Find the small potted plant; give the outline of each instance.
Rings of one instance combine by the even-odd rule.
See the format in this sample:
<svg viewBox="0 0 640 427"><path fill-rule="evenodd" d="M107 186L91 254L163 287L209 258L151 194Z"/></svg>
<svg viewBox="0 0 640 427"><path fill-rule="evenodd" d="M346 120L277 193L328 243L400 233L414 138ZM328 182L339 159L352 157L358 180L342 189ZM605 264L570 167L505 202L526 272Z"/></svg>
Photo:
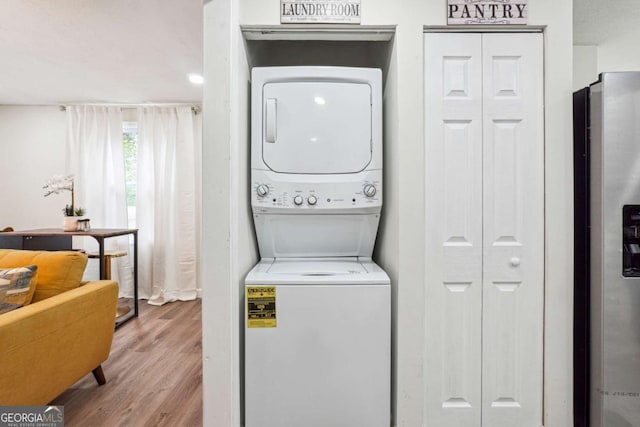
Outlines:
<svg viewBox="0 0 640 427"><path fill-rule="evenodd" d="M71 205L67 204L62 210L64 214L63 225L63 231L76 231L78 228L78 219L85 215L85 209L79 207L75 208L74 176L72 175L65 176L61 175L56 175L49 179L43 188L46 191L44 195L46 197L52 194L58 194L64 191L71 191Z"/></svg>

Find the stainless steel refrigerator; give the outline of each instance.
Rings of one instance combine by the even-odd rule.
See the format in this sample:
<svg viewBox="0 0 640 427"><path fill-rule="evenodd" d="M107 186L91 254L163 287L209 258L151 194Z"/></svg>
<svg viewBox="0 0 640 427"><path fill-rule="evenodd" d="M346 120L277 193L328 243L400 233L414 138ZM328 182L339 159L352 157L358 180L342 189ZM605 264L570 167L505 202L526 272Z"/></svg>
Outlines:
<svg viewBox="0 0 640 427"><path fill-rule="evenodd" d="M575 364L575 426L608 427L640 427L640 72L601 73L599 81L574 95L575 189Z"/></svg>

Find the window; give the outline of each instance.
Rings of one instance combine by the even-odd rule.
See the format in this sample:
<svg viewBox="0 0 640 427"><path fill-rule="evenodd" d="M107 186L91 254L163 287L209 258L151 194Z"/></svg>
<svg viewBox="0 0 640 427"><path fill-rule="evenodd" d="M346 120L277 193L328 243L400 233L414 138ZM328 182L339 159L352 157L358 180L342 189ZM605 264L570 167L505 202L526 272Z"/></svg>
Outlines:
<svg viewBox="0 0 640 427"><path fill-rule="evenodd" d="M136 207L137 185L137 141L138 131L137 122L125 121L123 124L123 142L125 169L125 179L127 202L129 225L130 228L136 228Z"/></svg>

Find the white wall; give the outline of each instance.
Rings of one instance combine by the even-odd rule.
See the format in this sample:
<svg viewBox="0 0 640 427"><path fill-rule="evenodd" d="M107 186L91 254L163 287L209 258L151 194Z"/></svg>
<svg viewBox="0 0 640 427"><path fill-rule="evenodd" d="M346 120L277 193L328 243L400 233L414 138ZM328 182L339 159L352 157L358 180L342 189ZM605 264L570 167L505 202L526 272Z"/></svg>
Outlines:
<svg viewBox="0 0 640 427"><path fill-rule="evenodd" d="M598 80L598 46L580 46L576 45L573 49L573 70L574 74L573 79L573 87L574 91L584 88Z"/></svg>
<svg viewBox="0 0 640 427"><path fill-rule="evenodd" d="M640 26L636 25L637 26L629 28L625 34L615 38L610 39L602 43L598 47L598 73L604 72L627 71L640 71L640 58L638 42L640 38Z"/></svg>
<svg viewBox="0 0 640 427"><path fill-rule="evenodd" d="M211 84L205 91L205 133L203 163L213 170L204 172L204 278L211 278L204 285L205 298L203 308L205 369L204 374L205 426L239 426L240 354L237 331L240 326L241 303L236 289L252 261L257 256L255 245L247 236L251 229L246 188L241 188L249 172L248 158L241 157L249 142L241 131L248 114L245 95L239 89L237 79L244 79L244 46L238 40L238 24L278 25L279 21L279 0L241 0L238 10L233 0L219 0L205 3L205 77ZM446 2L442 0L362 0L362 25L397 25L385 94L385 210L376 253L377 260L390 274L394 291L394 413L396 426L423 426L424 382L422 367L425 349L424 336L424 284L425 210L424 206L423 61L423 25L445 25ZM572 0L539 0L530 5L530 25L546 25L545 34L546 211L545 408L545 426L572 426L571 406L572 302L572 107Z"/></svg>
<svg viewBox="0 0 640 427"><path fill-rule="evenodd" d="M66 114L57 107L7 106L0 106L0 201L0 229L10 225L15 229L23 229L53 227L62 227L63 207L70 202L70 193L65 193L44 198L43 186L48 178L65 172L65 156Z"/></svg>
<svg viewBox="0 0 640 427"><path fill-rule="evenodd" d="M239 426L241 413L240 368L241 287L245 275L258 260L249 201L248 88L249 72L239 25L239 3L233 0L205 1L204 10L204 65L205 83L203 99L202 206L202 261L201 265L203 297L203 372L204 426Z"/></svg>
<svg viewBox="0 0 640 427"><path fill-rule="evenodd" d="M624 34L612 37L597 45L582 46L578 45L574 46L574 90L580 89L598 80L598 75L603 72L632 71L640 71L640 58L638 46L638 41L640 38L640 26L631 27L625 28Z"/></svg>
<svg viewBox="0 0 640 427"><path fill-rule="evenodd" d="M572 407L573 301L573 241L572 110L572 0L543 0L531 4L530 24L546 25L545 36L545 230L545 313L544 394L544 425L548 427L559 427L573 425Z"/></svg>

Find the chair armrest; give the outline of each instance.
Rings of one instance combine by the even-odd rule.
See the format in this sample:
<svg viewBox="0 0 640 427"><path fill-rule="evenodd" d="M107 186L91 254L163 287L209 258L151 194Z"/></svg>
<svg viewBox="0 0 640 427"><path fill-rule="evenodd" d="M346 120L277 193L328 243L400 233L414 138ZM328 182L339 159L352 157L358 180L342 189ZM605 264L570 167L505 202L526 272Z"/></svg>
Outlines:
<svg viewBox="0 0 640 427"><path fill-rule="evenodd" d="M0 405L45 405L107 359L112 343L118 294L118 284L114 281L102 280L88 283L77 288L4 314L0 316Z"/></svg>

